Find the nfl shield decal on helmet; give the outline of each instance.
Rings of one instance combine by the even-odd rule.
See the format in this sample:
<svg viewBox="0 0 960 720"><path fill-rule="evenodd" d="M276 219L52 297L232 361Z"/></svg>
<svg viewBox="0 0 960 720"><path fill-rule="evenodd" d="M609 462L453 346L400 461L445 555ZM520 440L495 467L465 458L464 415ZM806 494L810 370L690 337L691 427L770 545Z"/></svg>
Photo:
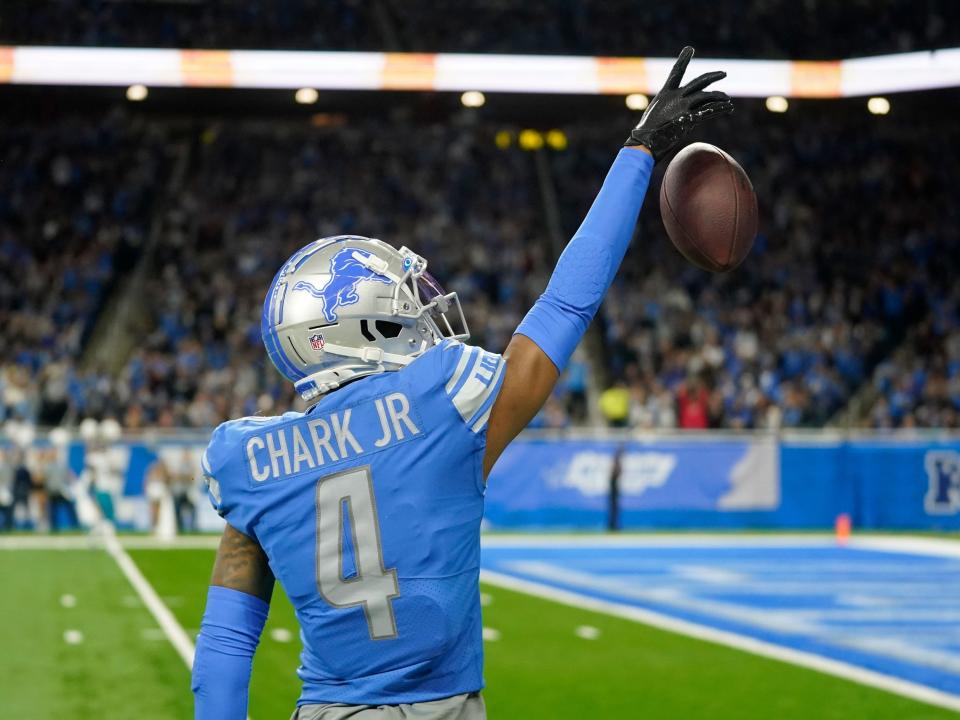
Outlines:
<svg viewBox="0 0 960 720"><path fill-rule="evenodd" d="M320 351L324 350L325 342L322 334L314 334L309 337L310 344L313 350Z"/></svg>

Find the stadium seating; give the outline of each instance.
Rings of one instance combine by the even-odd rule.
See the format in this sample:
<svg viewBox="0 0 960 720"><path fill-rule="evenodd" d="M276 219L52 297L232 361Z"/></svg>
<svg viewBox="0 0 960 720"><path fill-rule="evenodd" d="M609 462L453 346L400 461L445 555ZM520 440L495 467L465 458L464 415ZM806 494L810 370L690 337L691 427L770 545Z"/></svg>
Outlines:
<svg viewBox="0 0 960 720"><path fill-rule="evenodd" d="M55 115L40 123L34 115L28 121L13 114L0 130L0 145L5 149L0 171L0 323L4 328L4 341L0 346L0 420L14 416L47 424L58 422L69 405L79 417L98 410L88 404L90 392L99 380L94 373L80 373L76 365L91 325L115 278L135 262L150 225L152 201L167 172L167 144L159 127L121 114L63 117Z"/></svg>
<svg viewBox="0 0 960 720"><path fill-rule="evenodd" d="M0 246L7 261L0 309L15 341L3 348L3 413L46 422L113 416L129 427L207 427L229 417L294 407L297 399L264 358L258 339L262 291L283 259L311 238L354 231L409 245L431 259L433 272L462 295L476 343L501 351L523 313L544 286L553 261L534 157L515 146L499 148L493 137L508 125L468 121L469 114L426 123L396 114L387 138L377 117L329 117L317 125L301 120L222 119L196 123L95 114L75 116L28 135L16 124L3 131L18 160L0 169ZM639 237L601 314L604 357L594 358L611 384L621 384L632 396L627 424L637 427L736 427L823 426L856 397L863 409L853 419L877 426L956 425L960 383L959 293L948 280L956 272L959 213L950 201L950 180L936 161L959 146L956 127L888 117L864 125L862 107L840 107L774 118L746 102L729 122L711 129L708 139L728 149L748 169L761 199L762 235L742 269L714 277L688 266L669 244L651 200L642 216ZM165 213L143 290L151 300L145 328L120 374L75 367L90 328L119 274L140 260L139 247L155 220L174 142L191 148L182 179L164 199ZM546 150L564 236L574 232L631 117L624 110L621 118L569 125L566 150ZM535 425L558 427L585 420L586 366L580 357ZM915 189L915 201L899 197L903 187Z"/></svg>
<svg viewBox="0 0 960 720"><path fill-rule="evenodd" d="M708 426L731 427L821 426L830 421L878 365L875 382L880 392L872 423L885 426L904 424L956 426L959 388L958 294L954 282L958 252L958 213L951 199L952 179L944 173L944 154L956 155L957 128L889 118L865 126L860 110L825 112L818 118L790 115L774 123L757 108L741 107L730 122L709 132L708 139L726 148L747 167L761 200L762 231L752 254L737 272L713 277L689 267L667 242L656 211L643 214L640 238L604 307L609 364L614 378L627 381L633 394L632 425L699 427L691 418L706 414ZM571 229L592 198L596 180L609 158L608 147L622 125L570 128L571 151L553 156L562 199ZM904 199L902 188L911 188L914 196ZM697 407L684 418L690 402Z"/></svg>
<svg viewBox="0 0 960 720"><path fill-rule="evenodd" d="M354 0L249 0L243 3L221 0L170 3L153 0L127 0L123 2L71 2L63 0L7 0L0 11L0 43L205 48L311 49L585 54L590 55L673 55L685 44L694 44L703 55L730 57L819 58L836 58L835 37L844 37L844 56L911 51L960 45L960 7L952 0L926 0L920 13L915 3L904 0L893 2L811 0L798 13L788 0L713 3L709 13L698 0L638 3L633 0L530 0L520 3L497 0L382 0L373 3Z"/></svg>
<svg viewBox="0 0 960 720"><path fill-rule="evenodd" d="M505 153L495 148L489 133L454 125L415 126L400 122L394 127L397 137L416 136L416 142L395 142L381 135L372 121L321 129L298 123L248 121L197 128L198 144L187 178L174 199L183 230L163 237L146 292L152 297L150 330L115 383L103 385L104 405L114 407L126 426L205 427L231 417L285 409L295 402L292 390L267 362L258 337L262 296L278 266L295 250L313 238L342 233L361 233L414 247L431 261L431 270L462 295L477 342L500 349L547 279L536 181L528 156L517 150Z"/></svg>

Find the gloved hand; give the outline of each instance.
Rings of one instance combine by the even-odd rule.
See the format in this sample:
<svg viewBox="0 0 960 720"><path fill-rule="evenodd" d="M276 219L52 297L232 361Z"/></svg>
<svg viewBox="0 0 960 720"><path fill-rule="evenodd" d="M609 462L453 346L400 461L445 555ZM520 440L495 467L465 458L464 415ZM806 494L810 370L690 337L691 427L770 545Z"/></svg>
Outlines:
<svg viewBox="0 0 960 720"><path fill-rule="evenodd" d="M700 76L681 88L680 81L695 50L688 45L682 50L663 87L651 102L626 142L625 146L643 145L650 151L655 160L659 161L679 144L683 137L694 127L709 118L733 113L733 105L728 95L719 91L704 92L705 87L727 76L723 71L710 72Z"/></svg>

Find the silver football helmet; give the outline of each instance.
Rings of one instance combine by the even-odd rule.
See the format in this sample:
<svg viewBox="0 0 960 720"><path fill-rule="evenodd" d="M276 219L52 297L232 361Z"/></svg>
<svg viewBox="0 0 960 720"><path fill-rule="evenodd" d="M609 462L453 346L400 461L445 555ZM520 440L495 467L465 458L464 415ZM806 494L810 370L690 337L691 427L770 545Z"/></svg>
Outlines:
<svg viewBox="0 0 960 720"><path fill-rule="evenodd" d="M398 370L444 338L469 339L469 333L457 293L446 293L426 271L428 261L404 247L399 250L379 240L359 236L343 235L319 239L298 251L283 265L273 281L265 299L261 323L262 338L270 358L280 373L293 382L297 391L308 402L350 380L372 374Z"/></svg>

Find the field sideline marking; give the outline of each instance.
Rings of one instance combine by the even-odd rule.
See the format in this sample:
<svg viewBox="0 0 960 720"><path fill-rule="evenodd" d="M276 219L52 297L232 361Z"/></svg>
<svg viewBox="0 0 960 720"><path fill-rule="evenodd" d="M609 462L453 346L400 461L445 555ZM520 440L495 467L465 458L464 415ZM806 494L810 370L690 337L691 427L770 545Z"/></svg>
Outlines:
<svg viewBox="0 0 960 720"><path fill-rule="evenodd" d="M879 552L890 552L932 556L960 558L960 542L951 539L916 536L906 536L902 537L890 536L875 536L852 537L849 542L849 546L856 549L864 549Z"/></svg>
<svg viewBox="0 0 960 720"><path fill-rule="evenodd" d="M960 697L915 683L807 652L796 650L746 636L675 618L642 608L595 598L575 592L481 568L480 580L489 584L577 608L607 614L694 638L744 651L756 655L811 669L932 705L960 711Z"/></svg>
<svg viewBox="0 0 960 720"><path fill-rule="evenodd" d="M185 663L188 669L192 669L195 650L194 645L186 632L126 551L114 535L109 535L104 538L104 548L117 564L143 603L159 625L164 634Z"/></svg>
<svg viewBox="0 0 960 720"><path fill-rule="evenodd" d="M549 533L501 534L481 535L481 544L485 547L554 547L558 543L576 547L585 546L620 547L689 547L732 547L751 546L774 547L816 547L836 545L834 535L824 533L780 533L764 535L733 533L671 533L637 534L624 533L610 534L579 534Z"/></svg>
<svg viewBox="0 0 960 720"><path fill-rule="evenodd" d="M104 539L104 548L118 565L142 601L159 625L163 633L184 661L188 670L192 670L195 651L194 643L167 606L120 543L115 535L109 534ZM248 713L247 720L251 720Z"/></svg>
<svg viewBox="0 0 960 720"><path fill-rule="evenodd" d="M104 546L102 538L96 536L82 535L51 536L47 535L17 535L13 536L0 536L0 550L101 550ZM140 550L168 550L207 549L214 550L218 547L220 535L208 535L183 536L169 540L163 540L148 536L117 536L117 541L122 548Z"/></svg>

